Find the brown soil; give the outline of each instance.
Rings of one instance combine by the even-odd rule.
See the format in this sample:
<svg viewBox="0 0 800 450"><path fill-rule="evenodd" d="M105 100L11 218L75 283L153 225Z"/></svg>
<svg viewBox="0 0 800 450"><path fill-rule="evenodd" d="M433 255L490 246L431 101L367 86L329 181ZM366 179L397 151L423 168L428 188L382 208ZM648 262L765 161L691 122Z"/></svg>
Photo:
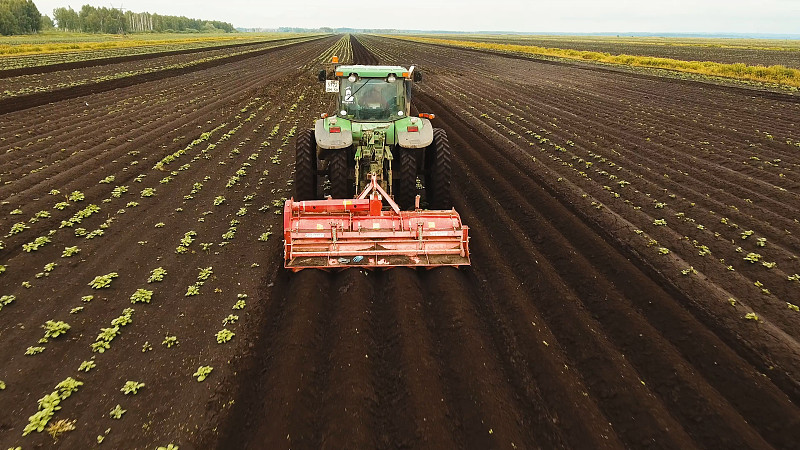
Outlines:
<svg viewBox="0 0 800 450"><path fill-rule="evenodd" d="M435 113L454 150L454 205L471 229L472 267L463 269L361 271L289 273L282 268L281 198L291 196L293 135L330 108L314 74L337 38L330 37L171 77L4 114L0 128L0 232L22 221L30 228L2 239L0 293L17 299L0 310L0 378L8 386L0 394L0 446L39 447L53 442L45 433L21 434L39 399L69 375L84 382L51 420L76 419L76 429L58 439L63 448L89 448L110 428L102 446L146 449L172 442L186 448L792 448L800 439L800 314L786 306L800 303L797 283L786 279L799 271L800 160L797 156L799 104L709 85L643 77L371 37L350 41L354 63L416 63L424 75L413 100L418 111ZM91 353L90 344L128 306L136 311L105 353ZM69 322L67 335L50 340L41 355L23 355L45 334L41 326L50 319ZM102 210L72 227L58 226L91 202ZM108 272L120 273L109 289L93 291L86 283ZM184 296L205 266L214 269L197 296ZM129 298L138 287L155 291L149 304L131 304ZM52 207L76 189L87 198L60 211ZM21 246L51 231L52 242L30 253ZM146 383L135 397L119 392L127 379ZM159 159L186 148L163 172L152 168ZM146 283L151 270L160 266L169 272L162 283ZM201 384L191 375L203 364L215 369ZM224 327L236 333L230 342L218 345L215 334ZM185 254L175 252L188 231L197 233ZM105 232L94 239L74 236L76 227ZM94 356L98 367L87 373L76 371L81 362ZM119 421L107 415L117 403L128 411ZM66 246L79 246L82 252L68 259L60 257ZM166 335L178 336L179 346L168 348L160 343ZM239 293L247 295L245 309L232 310ZM111 195L116 185L130 187L119 199ZM757 264L742 259L749 252L763 255ZM247 173L231 186L231 178L241 168ZM153 198L139 195L147 187L156 189ZM47 277L43 268L52 261L58 264ZM230 313L240 316L235 323L222 324ZM217 128L204 142L189 144ZM235 225L234 239L221 237Z"/></svg>

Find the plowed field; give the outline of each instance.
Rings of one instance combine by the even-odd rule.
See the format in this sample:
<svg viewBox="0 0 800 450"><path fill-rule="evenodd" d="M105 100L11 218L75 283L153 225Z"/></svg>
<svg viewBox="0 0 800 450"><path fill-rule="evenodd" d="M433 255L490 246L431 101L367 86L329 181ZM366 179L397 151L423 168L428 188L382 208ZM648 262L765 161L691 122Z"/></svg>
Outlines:
<svg viewBox="0 0 800 450"><path fill-rule="evenodd" d="M83 384L68 390L49 423L75 419L75 429L58 436L62 448L152 448L170 443L186 448L795 448L800 440L800 243L800 101L790 96L379 38L344 36L283 45L208 67L174 72L113 89L98 83L96 93L73 93L48 104L18 102L0 117L0 263L7 269L0 276L0 381L0 446L38 447L54 442L45 432L22 435L40 400L69 376ZM471 229L472 267L463 269L360 271L288 273L282 269L281 200L292 195L293 136L332 106L314 74L334 52L345 62L416 64L425 74L413 97L417 111L436 113L435 125L446 130L454 152L453 187L456 208ZM66 334L41 341L48 320L68 322ZM117 273L106 289L88 286L96 276ZM137 288L152 291L150 302L131 303ZM120 392L127 380L144 383L136 395ZM214 367L204 382L192 375L201 365ZM127 411L117 420L108 415L117 405ZM159 267L167 271L159 283L151 274ZM78 371L89 360L97 367Z"/></svg>

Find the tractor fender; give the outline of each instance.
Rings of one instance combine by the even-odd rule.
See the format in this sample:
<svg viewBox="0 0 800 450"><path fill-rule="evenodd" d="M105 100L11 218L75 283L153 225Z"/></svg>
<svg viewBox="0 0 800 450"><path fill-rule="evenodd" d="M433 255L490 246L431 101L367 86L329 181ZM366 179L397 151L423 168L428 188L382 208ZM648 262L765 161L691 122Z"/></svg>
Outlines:
<svg viewBox="0 0 800 450"><path fill-rule="evenodd" d="M349 147L352 143L352 134L350 130L343 127L341 128L342 132L338 133L330 133L328 129L324 124L325 120L323 119L318 119L315 124L315 138L318 146L323 149L339 149Z"/></svg>
<svg viewBox="0 0 800 450"><path fill-rule="evenodd" d="M428 146L433 140L433 127L429 120L430 119L422 118L417 123L419 132L409 132L405 126L398 126L396 130L397 142L401 147L408 148L423 148Z"/></svg>

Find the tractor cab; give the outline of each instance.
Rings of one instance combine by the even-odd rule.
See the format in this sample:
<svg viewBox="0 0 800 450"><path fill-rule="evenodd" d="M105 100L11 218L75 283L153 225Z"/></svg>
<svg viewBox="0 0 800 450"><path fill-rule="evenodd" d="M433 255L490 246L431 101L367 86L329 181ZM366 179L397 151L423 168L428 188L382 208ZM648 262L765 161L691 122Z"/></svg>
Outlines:
<svg viewBox="0 0 800 450"><path fill-rule="evenodd" d="M421 74L414 71L414 65L409 69L399 66L380 66L345 65L336 67L334 74L336 78L331 80L327 80L327 74L324 70L319 73L320 80L326 82L326 91L339 93L338 111L337 116L353 121L384 122L391 122L408 117L410 111L411 81L421 81Z"/></svg>

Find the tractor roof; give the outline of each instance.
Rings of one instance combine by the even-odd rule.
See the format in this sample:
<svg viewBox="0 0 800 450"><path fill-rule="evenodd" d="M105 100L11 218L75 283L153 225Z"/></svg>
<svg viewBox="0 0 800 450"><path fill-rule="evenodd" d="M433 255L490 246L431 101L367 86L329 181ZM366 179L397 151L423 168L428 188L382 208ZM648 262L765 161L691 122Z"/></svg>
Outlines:
<svg viewBox="0 0 800 450"><path fill-rule="evenodd" d="M354 73L361 77L378 77L383 78L393 73L398 77L402 77L404 73L408 73L408 69L401 66L375 65L344 65L336 67L337 76L340 72L344 76Z"/></svg>

